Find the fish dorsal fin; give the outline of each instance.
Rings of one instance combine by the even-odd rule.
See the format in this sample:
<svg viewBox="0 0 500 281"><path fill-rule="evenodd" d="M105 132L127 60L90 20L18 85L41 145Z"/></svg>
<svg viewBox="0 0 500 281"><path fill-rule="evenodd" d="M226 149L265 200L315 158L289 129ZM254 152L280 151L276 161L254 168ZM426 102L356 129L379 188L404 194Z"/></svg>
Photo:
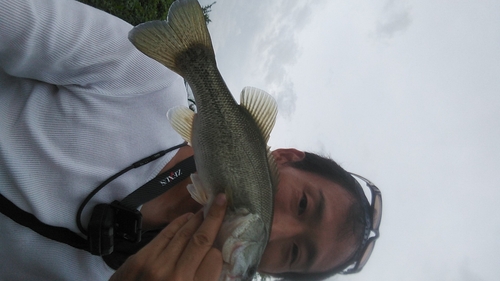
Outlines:
<svg viewBox="0 0 500 281"><path fill-rule="evenodd" d="M272 156L272 151L271 151L269 146L267 146L267 155L269 166L270 173L271 177L271 181L273 186L273 191L275 195L277 191L277 187L279 183L279 172L277 164L273 155Z"/></svg>
<svg viewBox="0 0 500 281"><path fill-rule="evenodd" d="M191 144L191 138L192 126L195 114L192 110L184 106L178 106L170 109L167 113L167 117L175 131L181 135L184 140Z"/></svg>
<svg viewBox="0 0 500 281"><path fill-rule="evenodd" d="M246 87L241 91L240 103L252 116L256 122L263 136L266 143L268 142L271 132L274 126L276 120L277 110L277 104L274 98L270 95L264 91L256 88L250 87Z"/></svg>

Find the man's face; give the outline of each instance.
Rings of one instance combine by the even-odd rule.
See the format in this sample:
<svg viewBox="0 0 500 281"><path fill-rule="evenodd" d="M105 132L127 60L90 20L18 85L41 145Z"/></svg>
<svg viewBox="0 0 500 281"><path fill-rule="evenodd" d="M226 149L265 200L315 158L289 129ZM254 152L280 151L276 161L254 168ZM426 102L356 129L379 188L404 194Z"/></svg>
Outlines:
<svg viewBox="0 0 500 281"><path fill-rule="evenodd" d="M340 186L317 175L290 167L287 163L300 160L304 157L303 152L292 149L278 149L273 152L280 172L280 181L275 199L274 216L270 239L263 256L258 270L265 273L300 272L324 272L345 262L353 253L355 249L354 237L340 238L340 228L346 219L348 208L353 200L351 195Z"/></svg>

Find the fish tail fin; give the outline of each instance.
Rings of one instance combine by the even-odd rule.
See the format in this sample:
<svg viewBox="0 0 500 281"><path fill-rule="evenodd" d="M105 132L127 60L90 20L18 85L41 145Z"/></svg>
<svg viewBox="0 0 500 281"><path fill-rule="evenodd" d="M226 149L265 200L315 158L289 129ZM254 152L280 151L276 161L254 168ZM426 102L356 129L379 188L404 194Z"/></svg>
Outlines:
<svg viewBox="0 0 500 281"><path fill-rule="evenodd" d="M197 0L177 0L170 7L166 21L152 21L140 24L133 28L129 33L128 38L136 48L148 56L161 63L170 69L180 74L182 71L182 66L178 65L180 56L193 48L202 48L215 57L210 37L203 12L201 7Z"/></svg>

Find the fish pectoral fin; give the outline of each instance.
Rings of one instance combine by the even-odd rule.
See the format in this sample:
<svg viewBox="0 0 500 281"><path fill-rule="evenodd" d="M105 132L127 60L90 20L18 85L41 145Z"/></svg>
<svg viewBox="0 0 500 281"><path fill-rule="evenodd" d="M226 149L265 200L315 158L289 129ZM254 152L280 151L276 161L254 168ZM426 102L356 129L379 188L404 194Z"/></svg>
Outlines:
<svg viewBox="0 0 500 281"><path fill-rule="evenodd" d="M256 122L262 134L266 143L268 142L271 132L275 124L278 109L276 100L270 95L264 91L256 88L250 87L246 87L241 91L240 102L241 106L245 108L251 115Z"/></svg>
<svg viewBox="0 0 500 281"><path fill-rule="evenodd" d="M191 144L191 138L192 126L195 114L192 110L184 106L178 106L171 109L167 112L167 117L175 131L181 135L184 140Z"/></svg>
<svg viewBox="0 0 500 281"><path fill-rule="evenodd" d="M200 204L204 206L208 204L211 198L209 191L209 190L204 187L198 175L199 174L193 173L195 174L191 174L191 178L192 184L187 185L188 192L189 192L192 198Z"/></svg>

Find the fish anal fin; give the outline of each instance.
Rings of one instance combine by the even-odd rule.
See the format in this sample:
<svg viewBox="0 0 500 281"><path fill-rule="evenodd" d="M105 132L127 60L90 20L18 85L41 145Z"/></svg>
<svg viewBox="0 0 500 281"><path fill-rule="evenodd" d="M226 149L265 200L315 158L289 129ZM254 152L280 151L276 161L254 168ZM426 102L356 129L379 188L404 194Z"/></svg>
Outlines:
<svg viewBox="0 0 500 281"><path fill-rule="evenodd" d="M192 126L195 114L192 110L184 106L179 106L172 108L167 112L167 116L171 124L175 131L181 135L184 140L191 144L191 140Z"/></svg>
<svg viewBox="0 0 500 281"><path fill-rule="evenodd" d="M275 123L277 114L277 104L275 99L270 95L264 91L256 88L250 87L245 87L241 93L240 101L240 105L246 109L251 115L256 122L259 128L266 143L268 142L270 135Z"/></svg>

